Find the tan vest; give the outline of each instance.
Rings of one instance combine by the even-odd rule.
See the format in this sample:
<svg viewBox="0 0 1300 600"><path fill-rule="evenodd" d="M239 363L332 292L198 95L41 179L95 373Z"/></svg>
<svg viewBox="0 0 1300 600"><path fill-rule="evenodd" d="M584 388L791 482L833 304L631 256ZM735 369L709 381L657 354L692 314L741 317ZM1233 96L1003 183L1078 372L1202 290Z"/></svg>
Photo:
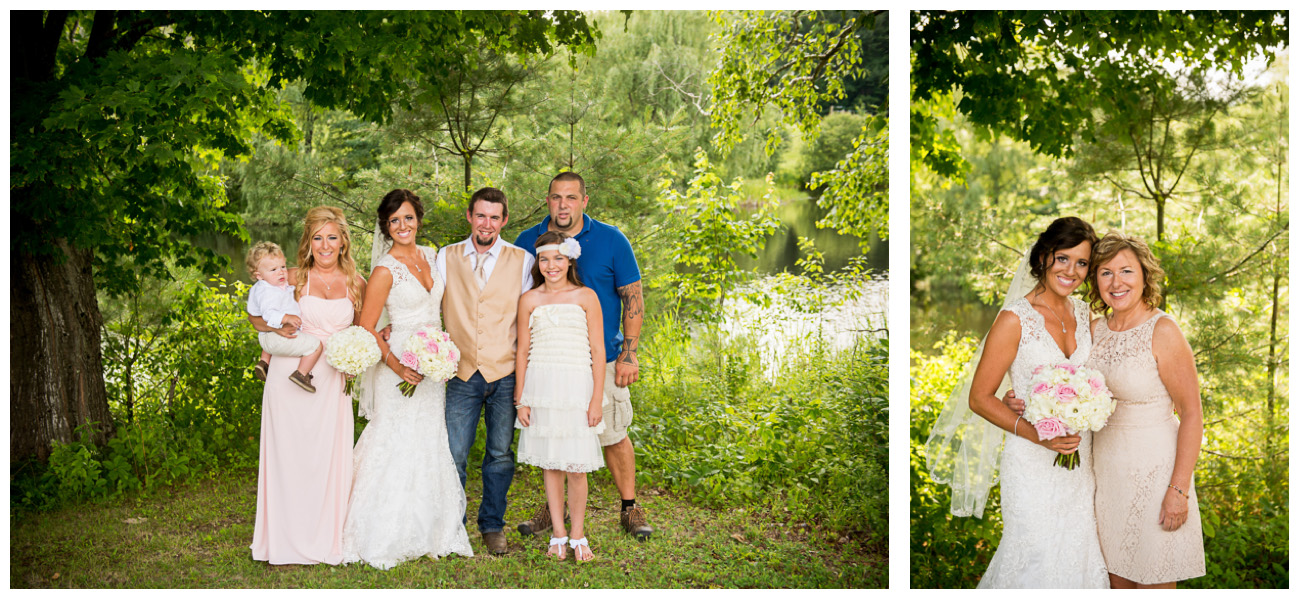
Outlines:
<svg viewBox="0 0 1300 600"><path fill-rule="evenodd" d="M515 369L517 330L517 309L520 296L525 251L517 247L503 246L490 278L481 292L475 282L473 263L463 252L465 241L446 247L447 280L442 302L443 320L446 330L461 353L457 377L465 382L478 370L489 384L513 373Z"/></svg>

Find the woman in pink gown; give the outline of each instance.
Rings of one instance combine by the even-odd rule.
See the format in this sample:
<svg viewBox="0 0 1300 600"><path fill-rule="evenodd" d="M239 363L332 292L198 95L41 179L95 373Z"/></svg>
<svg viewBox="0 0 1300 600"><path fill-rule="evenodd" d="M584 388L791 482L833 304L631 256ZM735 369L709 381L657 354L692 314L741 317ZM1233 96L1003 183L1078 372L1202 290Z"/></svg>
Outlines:
<svg viewBox="0 0 1300 600"><path fill-rule="evenodd" d="M294 360L272 359L263 396L259 473L254 536L251 546L253 559L274 564L338 564L342 558L342 536L352 483L354 422L351 398L343 394L344 378L324 360L318 362L310 376L316 392L311 394L288 380L295 367ZM366 281L356 272L347 223L341 210L333 207L315 207L308 212L298 251L298 268L289 274L297 289L304 330L325 341L334 333L355 323ZM251 317L256 329L294 335L292 328L271 329L259 318Z"/></svg>

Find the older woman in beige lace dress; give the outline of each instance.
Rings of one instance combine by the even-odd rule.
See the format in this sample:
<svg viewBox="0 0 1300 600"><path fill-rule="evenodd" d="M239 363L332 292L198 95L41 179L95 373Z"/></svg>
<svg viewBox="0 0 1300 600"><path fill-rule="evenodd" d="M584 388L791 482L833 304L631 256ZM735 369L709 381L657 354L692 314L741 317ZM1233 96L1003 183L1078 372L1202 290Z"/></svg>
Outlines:
<svg viewBox="0 0 1300 600"><path fill-rule="evenodd" d="M1092 451L1096 485L1094 505L1101 547L1112 588L1173 588L1178 581L1205 575L1202 529L1193 478L1203 432L1199 385L1192 350L1173 318L1157 308L1161 301L1160 282L1165 274L1146 244L1136 238L1111 231L1092 248L1089 296L1092 310L1103 316L1092 321L1093 349L1086 366L1102 371L1118 405L1105 427L1094 434ZM1011 392L1005 400L1014 411L1023 413L1025 403Z"/></svg>
<svg viewBox="0 0 1300 600"><path fill-rule="evenodd" d="M1147 245L1139 239L1111 231L1093 249L1090 298L1092 309L1103 316L1092 323L1093 349L1088 365L1102 372L1119 405L1104 428L1094 434L1093 463L1096 479L1095 508L1100 540L1112 588L1173 588L1177 581L1205 575L1202 532L1193 478L1203 431L1199 384L1192 350L1174 319L1159 309L1163 272Z"/></svg>

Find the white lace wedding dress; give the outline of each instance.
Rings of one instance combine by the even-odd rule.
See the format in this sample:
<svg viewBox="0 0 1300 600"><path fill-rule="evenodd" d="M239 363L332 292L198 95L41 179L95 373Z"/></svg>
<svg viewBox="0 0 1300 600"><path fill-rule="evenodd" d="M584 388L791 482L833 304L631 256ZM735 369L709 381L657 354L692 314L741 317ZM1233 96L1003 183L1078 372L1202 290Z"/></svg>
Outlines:
<svg viewBox="0 0 1300 600"><path fill-rule="evenodd" d="M1109 581L1099 542L1094 509L1095 478L1093 473L1091 432L1084 432L1078 451L1082 463L1072 471L1053 465L1055 452L1016 436L1007 435L1000 465L1001 509L1004 524L1002 538L985 574L979 583L979 588L1108 588ZM1076 351L1067 358L1047 331L1044 317L1023 297L1005 307L1018 316L1021 324L1021 335L1016 356L1010 370L1013 389L1023 397L1036 366L1069 363L1082 366L1090 356L1092 344L1087 307L1081 300L1070 298L1076 322Z"/></svg>
<svg viewBox="0 0 1300 600"><path fill-rule="evenodd" d="M452 553L471 557L473 553L462 521L467 501L449 450L445 418L445 383L425 379L409 399L399 392L400 376L381 363L375 378L375 405L370 412L371 419L354 448L354 481L343 536L344 563L361 561L381 570L420 556L440 557ZM385 305L392 323L390 345L398 355L405 339L418 327L431 323L441 328L440 308L444 285L434 270L434 286L428 291L403 264L386 253L375 265L388 268L394 281ZM428 265L433 266L435 257L433 249L421 247Z"/></svg>

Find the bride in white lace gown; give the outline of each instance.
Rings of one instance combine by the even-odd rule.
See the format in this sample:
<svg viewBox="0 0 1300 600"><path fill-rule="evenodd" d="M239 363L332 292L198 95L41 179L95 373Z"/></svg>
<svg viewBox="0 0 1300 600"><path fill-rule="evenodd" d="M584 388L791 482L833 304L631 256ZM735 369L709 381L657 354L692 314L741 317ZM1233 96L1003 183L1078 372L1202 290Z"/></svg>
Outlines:
<svg viewBox="0 0 1300 600"><path fill-rule="evenodd" d="M1086 278L1092 245L1097 239L1090 225L1076 218L1070 217L1055 220L1032 247L983 345L966 398L961 398L978 417L945 408L926 447L935 480L953 483L953 514L980 516L989 486L998 479L993 474L997 445L1008 431L1000 460L1001 501L1003 533L994 556L979 583L980 588L1107 588L1108 578L1097 534L1093 505L1094 489L1090 433L1041 441L1034 429L996 397L1009 374L1011 389L1026 390L1036 366L1069 363L1083 366L1091 353L1090 317L1085 303L1070 296ZM1057 453L1078 452L1082 463L1071 471L1052 464ZM944 428L965 440L939 439Z"/></svg>
<svg viewBox="0 0 1300 600"><path fill-rule="evenodd" d="M451 553L473 556L463 521L466 501L448 445L445 417L445 387L441 381L422 381L420 374L398 363L402 343L417 328L432 323L441 328L440 306L444 285L433 268L436 251L414 244L422 211L418 197L406 190L393 190L382 200L379 211L383 232L395 242L392 250L375 261L372 279L380 284L368 289L360 320L362 326L374 331L382 308L386 308L393 328L388 342L379 341L384 360L362 384L374 400L363 400L361 413L371 419L354 448L354 481L343 536L344 563L361 561L381 570L421 556L440 557ZM397 385L403 380L419 384L410 398L402 396Z"/></svg>

